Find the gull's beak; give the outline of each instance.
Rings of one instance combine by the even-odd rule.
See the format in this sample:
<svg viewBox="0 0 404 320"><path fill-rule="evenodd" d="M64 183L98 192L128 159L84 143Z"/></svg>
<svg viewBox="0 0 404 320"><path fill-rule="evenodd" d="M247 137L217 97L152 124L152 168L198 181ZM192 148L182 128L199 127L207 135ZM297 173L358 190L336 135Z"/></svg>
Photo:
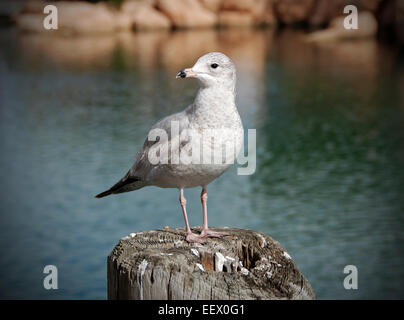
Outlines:
<svg viewBox="0 0 404 320"><path fill-rule="evenodd" d="M176 78L195 78L197 75L197 73L195 72L190 68L186 69L184 69L178 72L176 76Z"/></svg>

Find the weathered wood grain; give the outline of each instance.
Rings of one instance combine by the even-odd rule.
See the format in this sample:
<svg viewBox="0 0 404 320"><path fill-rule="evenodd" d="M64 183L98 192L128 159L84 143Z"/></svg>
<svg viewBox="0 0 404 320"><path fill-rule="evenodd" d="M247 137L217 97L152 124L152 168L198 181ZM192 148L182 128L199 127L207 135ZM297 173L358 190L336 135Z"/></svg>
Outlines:
<svg viewBox="0 0 404 320"><path fill-rule="evenodd" d="M249 230L230 228L213 228L214 231L225 232L231 234L223 239L208 239L205 244L190 244L185 241L185 233L183 229L166 228L163 230L155 230L134 233L120 240L108 257L108 299L205 299L209 300L228 299L242 300L247 299L315 299L315 295L309 283L301 273L289 255L277 241L264 234ZM201 231L197 227L194 232Z"/></svg>

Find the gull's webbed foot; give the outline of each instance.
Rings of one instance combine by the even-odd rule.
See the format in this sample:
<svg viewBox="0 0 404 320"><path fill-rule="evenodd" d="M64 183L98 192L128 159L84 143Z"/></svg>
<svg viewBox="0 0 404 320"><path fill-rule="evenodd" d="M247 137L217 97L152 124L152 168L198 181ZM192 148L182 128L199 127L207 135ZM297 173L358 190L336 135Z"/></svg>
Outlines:
<svg viewBox="0 0 404 320"><path fill-rule="evenodd" d="M203 238L221 238L231 235L228 233L223 233L217 232L207 229L203 229L200 235Z"/></svg>
<svg viewBox="0 0 404 320"><path fill-rule="evenodd" d="M186 241L189 243L200 243L202 244L206 242L206 241L202 235L200 235L192 233L188 233L186 237Z"/></svg>

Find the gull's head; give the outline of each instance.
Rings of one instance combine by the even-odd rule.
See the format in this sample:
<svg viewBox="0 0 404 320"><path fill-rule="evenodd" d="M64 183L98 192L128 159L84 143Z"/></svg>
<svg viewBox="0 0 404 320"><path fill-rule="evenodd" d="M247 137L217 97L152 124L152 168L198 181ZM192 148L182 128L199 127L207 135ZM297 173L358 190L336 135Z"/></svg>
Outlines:
<svg viewBox="0 0 404 320"><path fill-rule="evenodd" d="M219 52L211 52L200 57L194 65L193 67L181 70L176 77L179 78L197 78L204 87L214 86L227 88L234 90L236 79L236 69L234 64L231 59L224 54Z"/></svg>

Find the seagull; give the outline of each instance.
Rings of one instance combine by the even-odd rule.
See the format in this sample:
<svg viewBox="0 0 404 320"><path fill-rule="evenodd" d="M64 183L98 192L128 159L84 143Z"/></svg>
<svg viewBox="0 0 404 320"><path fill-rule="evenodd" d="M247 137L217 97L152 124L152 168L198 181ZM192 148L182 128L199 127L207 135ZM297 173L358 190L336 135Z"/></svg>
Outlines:
<svg viewBox="0 0 404 320"><path fill-rule="evenodd" d="M193 66L179 71L176 78L196 78L199 82L200 86L193 103L182 111L165 117L152 126L141 151L136 154L134 163L126 175L108 190L96 195L96 199L110 195L137 190L146 186L155 186L163 188L178 188L180 196L179 200L185 222L186 241L190 243L204 243L207 238L221 238L230 234L214 232L208 228L207 209L207 185L215 179L222 175L234 162L243 144L244 132L241 119L235 103L236 69L232 60L224 54L219 52L212 52L201 56ZM184 195L184 188L202 187L201 198L203 218L203 224L200 234L193 233L189 225L186 208L186 199ZM225 161L210 161L212 153L222 155L226 153ZM178 158L187 159L181 155L192 156L192 161L178 161ZM223 150L224 145L231 148Z"/></svg>

